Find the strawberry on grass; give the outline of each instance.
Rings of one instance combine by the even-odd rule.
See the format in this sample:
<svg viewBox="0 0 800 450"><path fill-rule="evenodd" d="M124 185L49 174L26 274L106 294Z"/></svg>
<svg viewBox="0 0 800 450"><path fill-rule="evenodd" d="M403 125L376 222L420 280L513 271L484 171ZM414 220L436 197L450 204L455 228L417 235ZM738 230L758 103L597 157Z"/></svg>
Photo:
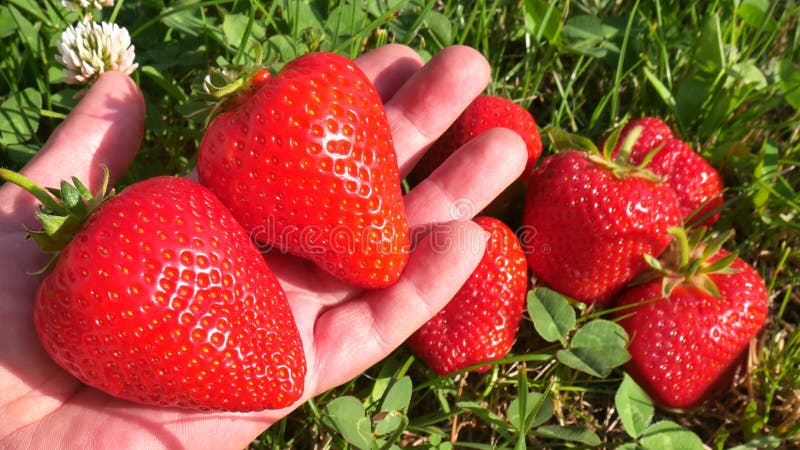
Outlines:
<svg viewBox="0 0 800 450"><path fill-rule="evenodd" d="M482 133L491 129L501 127L515 132L524 140L528 153L528 159L522 175L484 209L484 214L510 219L515 214L514 207L523 201L525 190L525 182L535 166L542 152L542 142L536 122L529 111L508 99L499 96L481 95L473 100L456 120L429 148L406 178L412 187L423 181L437 168L457 150Z"/></svg>
<svg viewBox="0 0 800 450"><path fill-rule="evenodd" d="M665 181L675 192L680 204L682 217L688 226L710 226L717 222L723 202L722 192L724 188L719 173L701 156L697 153L685 142L675 138L671 138L664 141L662 150L654 155L646 167L658 175L664 177Z"/></svg>
<svg viewBox="0 0 800 450"><path fill-rule="evenodd" d="M218 88L219 94L229 94L234 101L222 104L205 132L199 148L197 169L200 182L214 192L258 243L310 259L323 269L348 283L365 288L387 287L397 281L408 259L409 239L395 151L382 101L370 81L352 61L336 54L319 52L302 56L286 64L278 74L269 77L261 70L245 82L231 82L238 89Z"/></svg>
<svg viewBox="0 0 800 450"><path fill-rule="evenodd" d="M461 147L482 133L490 129L500 127L509 129L517 133L525 142L528 153L528 161L522 176L523 180L530 174L542 152L542 143L536 122L530 113L519 105L503 97L482 95L475 99L437 141L432 144L408 176L409 182L414 186L426 178L452 154Z"/></svg>
<svg viewBox="0 0 800 450"><path fill-rule="evenodd" d="M666 230L680 224L680 210L674 192L651 173L627 163L627 156L637 135L626 137L624 151L614 161L608 153L601 155L593 145L584 139L551 128L552 139L557 146L586 148L588 151L568 150L545 158L530 178L523 220L522 240L529 266L537 279L559 292L581 302L603 306L611 302L622 289L648 268L644 255L658 255L667 248L670 240Z"/></svg>
<svg viewBox="0 0 800 450"><path fill-rule="evenodd" d="M719 173L708 161L695 151L685 142L673 136L672 131L663 120L653 117L644 117L625 124L620 131L612 157L616 157L624 140L636 128L639 135L632 147L628 160L635 165L641 165L655 174L664 178L666 184L673 189L680 203L681 215L687 225L695 225L712 226L718 219L723 201L722 192L724 188ZM599 147L604 148L606 139L602 139Z"/></svg>
<svg viewBox="0 0 800 450"><path fill-rule="evenodd" d="M675 229L670 232L677 237L660 261L651 261L656 270L646 281L627 290L615 304L620 322L632 338L629 349L632 358L626 366L628 372L661 407L689 409L708 399L732 372L752 338L757 335L765 323L768 311L768 296L764 281L755 269L737 256L721 249L724 236L702 244L703 228L688 239L683 229Z"/></svg>
<svg viewBox="0 0 800 450"><path fill-rule="evenodd" d="M211 192L194 182L176 177L157 177L133 184L116 195L106 193L107 182L99 194L91 195L80 181L62 182L60 189L44 190L20 175L0 168L0 178L19 185L38 197L43 207L36 214L44 228L29 233L44 250L56 253L37 291L34 306L34 324L43 348L59 366L86 384L123 399L146 404L207 410L248 411L283 408L292 404L302 395L306 370L304 351L296 324L282 288L243 228Z"/></svg>
<svg viewBox="0 0 800 450"><path fill-rule="evenodd" d="M501 358L507 354L513 344L524 307L527 284L527 267L518 238L504 223L492 217L480 216L473 220L491 234L481 261L465 283L447 305L410 337L407 342L412 352L425 362L439 375L447 374L467 367ZM483 366L475 371L482 372L488 370L489 366Z"/></svg>

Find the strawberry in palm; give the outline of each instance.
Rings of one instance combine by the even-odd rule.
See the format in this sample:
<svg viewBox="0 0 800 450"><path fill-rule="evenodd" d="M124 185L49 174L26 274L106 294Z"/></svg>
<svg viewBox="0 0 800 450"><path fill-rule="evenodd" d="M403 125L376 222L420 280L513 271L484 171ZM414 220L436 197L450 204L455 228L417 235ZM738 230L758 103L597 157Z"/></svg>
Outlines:
<svg viewBox="0 0 800 450"><path fill-rule="evenodd" d="M680 224L679 206L673 191L656 177L626 163L633 137L627 141L627 152L611 162L610 156L572 150L550 156L543 161L534 173L529 184L524 215L522 240L529 266L537 278L559 292L585 303L607 304L629 283L648 267L644 255L659 255L669 244L668 228Z"/></svg>
<svg viewBox="0 0 800 450"><path fill-rule="evenodd" d="M79 181L63 182L56 198L20 175L3 170L0 177L21 185L36 195L44 207L38 214L45 228L30 234L43 249L57 253L50 272L38 287L34 307L34 324L43 347L56 363L86 384L127 400L147 404L210 410L246 411L283 408L295 402L303 392L306 368L303 347L285 293L244 230L211 192L190 180L171 177L154 178L131 185L116 196L91 195Z"/></svg>
<svg viewBox="0 0 800 450"><path fill-rule="evenodd" d="M486 216L482 216L473 220L491 234L482 260L452 300L435 316L409 338L408 344L414 354L427 363L436 373L443 375L471 365L486 362L503 357L512 346L524 306L527 283L527 268L519 241L512 231L499 220ZM478 372L486 371L489 366L483 366Z"/></svg>
<svg viewBox="0 0 800 450"><path fill-rule="evenodd" d="M709 397L731 372L753 337L757 335L764 324L768 310L768 296L763 280L753 268L735 255L721 249L722 239L698 246L699 237L693 237L694 243L689 243L683 230L676 230L675 248L666 253L662 263L654 263L658 267L657 276L626 291L615 305L621 309L617 314L623 317L620 323L633 338L629 348L632 358L625 368L659 405L671 408L691 408Z"/></svg>
<svg viewBox="0 0 800 450"><path fill-rule="evenodd" d="M374 288L389 286L398 279L407 261L409 248L408 234L397 163L388 123L381 100L371 83L352 61L333 53L311 53L290 62L273 78L259 71L256 78L212 121L204 134L199 150L197 168L200 182L214 192L258 243L310 259L335 276L359 287Z"/></svg>

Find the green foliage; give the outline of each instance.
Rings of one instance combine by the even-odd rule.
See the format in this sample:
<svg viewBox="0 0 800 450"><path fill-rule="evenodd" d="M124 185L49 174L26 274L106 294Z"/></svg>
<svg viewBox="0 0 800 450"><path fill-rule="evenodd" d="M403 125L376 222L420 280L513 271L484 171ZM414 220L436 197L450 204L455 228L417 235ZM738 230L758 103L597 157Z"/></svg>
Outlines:
<svg viewBox="0 0 800 450"><path fill-rule="evenodd" d="M511 401L508 407L508 415L507 420L516 430L526 432L531 428L540 426L549 420L553 414L553 403L545 394L535 392L527 392L526 395L521 395Z"/></svg>
<svg viewBox="0 0 800 450"><path fill-rule="evenodd" d="M648 427L644 432L640 441L640 447L645 450L697 450L704 449L703 443L698 436L673 422L664 420L656 423Z"/></svg>
<svg viewBox="0 0 800 450"><path fill-rule="evenodd" d="M39 113L42 103L42 96L38 91L32 88L27 88L19 93L13 94L0 105L0 137L4 144L21 144L31 139L35 134L38 129L39 123Z"/></svg>
<svg viewBox="0 0 800 450"><path fill-rule="evenodd" d="M576 314L566 298L556 292L546 288L537 288L528 294L528 310L536 330L542 338L549 342L560 341L565 348L557 351L556 356L557 360L564 365L596 377L603 378L608 377L613 369L627 362L631 358L626 348L629 337L622 327L613 322L602 319L591 320L576 330ZM566 338L573 332L571 339Z"/></svg>
<svg viewBox="0 0 800 450"><path fill-rule="evenodd" d="M556 292L546 288L539 288L528 293L527 310L532 318L534 326L537 332L544 339L549 342L559 341L565 346L568 333L575 328L576 322L576 313L565 298Z"/></svg>
<svg viewBox="0 0 800 450"><path fill-rule="evenodd" d="M602 442L597 434L591 430L582 427L576 426L545 425L535 430L534 435L540 438L549 439L559 441L575 442L585 444L589 446L598 446Z"/></svg>
<svg viewBox="0 0 800 450"><path fill-rule="evenodd" d="M395 443L409 425L407 413L412 395L412 382L410 377L403 374L409 365L399 365L396 360L388 359L371 390L370 394L363 402L354 396L345 395L334 398L325 404L320 417L321 423L333 431L337 437L355 448L366 450L398 448Z"/></svg>
<svg viewBox="0 0 800 450"><path fill-rule="evenodd" d="M615 396L615 404L620 418L626 431L631 437L636 438L642 435L652 419L654 412L654 407L651 401L645 392L626 374Z"/></svg>
<svg viewBox="0 0 800 450"><path fill-rule="evenodd" d="M735 229L736 240L729 244L764 275L773 299L772 316L753 352L750 372L739 374L731 394L696 411L661 412L619 367L628 359L624 330L598 312L539 287L527 299L528 312L512 352L481 375L464 370L450 377L436 377L402 348L353 381L313 399L263 433L252 448L516 448L698 448L701 442L713 448L789 448L799 442L800 422L795 407L800 384L800 297L798 291L800 276L800 56L799 7L797 0L664 0L646 1L574 0L473 0L465 2L418 0L285 0L270 2L260 0L117 0L116 6L97 13L99 18L129 28L140 67L133 76L145 95L147 112L143 145L123 184L158 174L185 174L192 169L202 124L185 117L197 107L190 96L213 66L254 63L259 43L271 69L307 51L333 51L352 57L385 43L406 43L427 59L448 45L461 44L477 48L492 65L493 80L487 92L510 98L530 110L541 127L552 131L544 148L574 143L569 132L587 137L578 144L588 146L628 118L659 115L720 171L728 188L718 230ZM0 166L17 170L32 158L79 100L80 88L61 83L64 72L55 58L61 31L81 18L55 0L11 0L0 7Z"/></svg>
<svg viewBox="0 0 800 450"><path fill-rule="evenodd" d="M386 409L382 407L378 413L371 417L367 417L365 407L357 398L350 396L339 397L327 404L324 410L325 414L323 420L336 430L349 443L355 447L364 450L390 448L398 448L393 443L404 430L408 423L408 419L404 412L410 399L411 383L409 378L405 377L399 380L395 386L387 392L386 402L397 404L398 409Z"/></svg>
<svg viewBox="0 0 800 450"><path fill-rule="evenodd" d="M622 327L613 322L601 319L596 319L582 326L574 335L568 348L557 351L557 359L564 365L602 379L608 377L613 369L625 363L630 359L630 355L627 351L626 347L628 340L627 334Z"/></svg>

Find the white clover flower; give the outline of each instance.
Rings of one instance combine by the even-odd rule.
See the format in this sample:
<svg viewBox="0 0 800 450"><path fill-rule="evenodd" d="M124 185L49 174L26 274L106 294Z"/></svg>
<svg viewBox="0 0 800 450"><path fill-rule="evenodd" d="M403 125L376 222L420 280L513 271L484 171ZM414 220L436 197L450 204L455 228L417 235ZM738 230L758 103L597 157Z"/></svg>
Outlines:
<svg viewBox="0 0 800 450"><path fill-rule="evenodd" d="M91 8L91 9L100 10L104 7L110 7L114 6L114 0L79 0L75 1L69 0L61 0L62 5L67 8L73 10L79 11L83 11Z"/></svg>
<svg viewBox="0 0 800 450"><path fill-rule="evenodd" d="M135 56L134 47L131 43L130 35L126 28L104 22L98 24L85 19L76 25L68 27L62 34L61 41L56 45L60 53L55 58L66 67L67 76L63 81L70 84L84 84L92 82L102 73L109 70L120 71L128 75L138 67L134 62Z"/></svg>

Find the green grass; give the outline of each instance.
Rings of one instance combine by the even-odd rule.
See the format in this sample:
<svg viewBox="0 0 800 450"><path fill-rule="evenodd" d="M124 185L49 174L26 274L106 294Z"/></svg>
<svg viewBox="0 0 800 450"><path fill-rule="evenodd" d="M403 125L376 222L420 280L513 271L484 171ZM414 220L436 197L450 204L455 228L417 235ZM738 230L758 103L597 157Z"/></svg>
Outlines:
<svg viewBox="0 0 800 450"><path fill-rule="evenodd" d="M480 50L494 67L490 92L511 98L531 111L540 126L554 125L595 139L624 120L650 114L663 118L719 170L728 186L725 208L717 229L735 229L734 248L763 275L771 294L770 318L727 394L691 412L656 411L652 422L671 421L684 427L672 435L691 441L691 432L712 448L794 448L800 445L800 282L800 170L800 6L796 0L636 1L583 0L547 2L536 0L370 2L366 12L354 1L283 2L214 0L173 2L117 0L117 8L102 13L131 31L140 67L134 76L145 94L148 111L144 144L124 183L163 173L182 174L191 169L202 125L184 118L192 106L189 97L211 65L227 62L249 63L255 55L250 38L266 43L268 57L287 60L308 50L332 50L351 57L388 41L409 44L427 58L450 44L465 44ZM511 355L484 374L437 377L403 347L360 377L314 399L263 433L252 448L347 448L348 428L329 419L333 408L373 417L386 405L384 445L442 448L609 447L625 444L658 448L658 442L632 438L621 425L617 393L631 394L618 368L603 380L568 367L553 356L561 345L544 342L526 317ZM17 169L33 156L75 103L75 89L57 81L61 75L54 45L62 30L79 16L63 9L58 1L10 0L0 7L0 96L0 165ZM578 430L591 430L598 442Z"/></svg>

